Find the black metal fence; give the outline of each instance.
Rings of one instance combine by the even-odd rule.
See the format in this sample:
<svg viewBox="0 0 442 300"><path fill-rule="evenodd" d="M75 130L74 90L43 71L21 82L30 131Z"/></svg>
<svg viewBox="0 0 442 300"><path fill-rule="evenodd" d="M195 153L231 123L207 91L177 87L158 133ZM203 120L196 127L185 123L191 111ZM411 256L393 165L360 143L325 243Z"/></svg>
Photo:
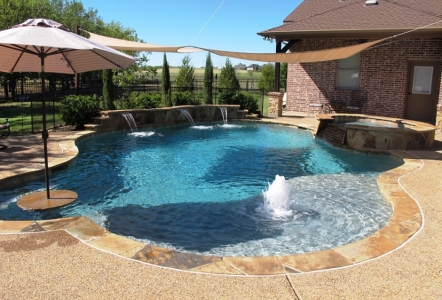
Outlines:
<svg viewBox="0 0 442 300"><path fill-rule="evenodd" d="M11 127L11 134L16 135L22 135L30 133L36 133L42 130L43 126L42 117L42 100L43 98L41 82L38 80L33 80L20 83L12 89L0 91L0 124L5 123L7 117ZM102 83L100 82L79 85L78 91L70 84L65 83L56 85L47 83L45 96L46 118L47 128L53 128L63 124L60 111L61 101L65 96L78 94L81 95L93 95L102 96ZM149 83L125 87L126 88L115 87L114 93L116 107L124 107L124 99L123 95L135 92L140 92L154 94L161 94L161 83L157 81ZM265 98L264 91L258 88L258 80L248 79L246 80L240 80L240 91L246 92L254 95L258 102L258 110L264 113L265 107ZM218 104L220 90L217 86L216 80L213 85L213 104ZM192 92L194 93L201 93L203 89L203 80L196 80ZM190 89L171 86L171 93ZM104 103L99 103L100 107L104 107Z"/></svg>

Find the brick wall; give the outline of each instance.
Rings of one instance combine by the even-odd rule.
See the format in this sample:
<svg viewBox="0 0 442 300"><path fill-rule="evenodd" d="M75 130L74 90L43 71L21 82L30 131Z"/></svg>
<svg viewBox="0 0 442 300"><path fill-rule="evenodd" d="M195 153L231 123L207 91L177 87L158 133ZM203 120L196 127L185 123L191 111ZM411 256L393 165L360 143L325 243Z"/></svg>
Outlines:
<svg viewBox="0 0 442 300"><path fill-rule="evenodd" d="M341 90L336 88L337 70L337 61L330 61L314 63L299 63L289 64L287 80L287 110L308 112L310 103L353 100L362 99L363 103L362 113L366 114L405 118L405 101L407 93L407 83L410 61L439 61L442 69L442 39L416 38L408 39L392 39L383 43L390 43L361 52L361 60L358 91ZM360 43L365 41L351 39L325 39L323 40L302 40L291 48L292 52L308 51L341 47ZM438 103L442 105L442 97L440 93L442 86L439 73L437 89Z"/></svg>
<svg viewBox="0 0 442 300"><path fill-rule="evenodd" d="M346 129L341 126L331 123L333 124L330 124L317 134L317 137L324 139L324 140L333 145L337 147L343 147L343 146L345 142Z"/></svg>

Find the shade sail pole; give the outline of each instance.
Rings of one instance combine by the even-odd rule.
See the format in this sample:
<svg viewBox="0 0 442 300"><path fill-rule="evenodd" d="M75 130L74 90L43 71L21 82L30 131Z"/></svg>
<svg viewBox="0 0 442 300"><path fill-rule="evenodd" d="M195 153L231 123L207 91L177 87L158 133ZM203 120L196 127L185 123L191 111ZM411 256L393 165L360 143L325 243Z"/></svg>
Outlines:
<svg viewBox="0 0 442 300"><path fill-rule="evenodd" d="M276 92L280 92L280 62L276 62L275 64L275 68L274 85L274 91ZM281 53L281 43L282 42L278 41L276 43L276 53Z"/></svg>
<svg viewBox="0 0 442 300"><path fill-rule="evenodd" d="M79 94L79 75L76 70L75 73L75 95L78 96ZM76 34L79 35L80 35L80 27L78 24L76 27Z"/></svg>
<svg viewBox="0 0 442 300"><path fill-rule="evenodd" d="M42 136L44 148L44 153L45 175L45 179L46 191L47 199L50 199L49 178L48 156L47 141L49 134L47 130L46 121L46 117L45 94L45 81L44 60L45 56L43 47L42 46L40 55L41 61L41 71L42 93L42 115L43 125Z"/></svg>

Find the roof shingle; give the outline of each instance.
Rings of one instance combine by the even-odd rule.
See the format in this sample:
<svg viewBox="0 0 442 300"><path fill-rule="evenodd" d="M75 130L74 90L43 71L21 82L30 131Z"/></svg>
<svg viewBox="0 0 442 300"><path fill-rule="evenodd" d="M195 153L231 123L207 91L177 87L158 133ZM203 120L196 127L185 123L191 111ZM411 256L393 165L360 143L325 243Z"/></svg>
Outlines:
<svg viewBox="0 0 442 300"><path fill-rule="evenodd" d="M413 29L439 21L442 21L442 0L378 0L378 5L369 6L365 6L365 0L305 0L286 17L283 25L259 33L260 35L269 36L276 33L286 32L309 31L334 31L357 30L384 30L389 29L396 30ZM442 22L429 27L442 28Z"/></svg>

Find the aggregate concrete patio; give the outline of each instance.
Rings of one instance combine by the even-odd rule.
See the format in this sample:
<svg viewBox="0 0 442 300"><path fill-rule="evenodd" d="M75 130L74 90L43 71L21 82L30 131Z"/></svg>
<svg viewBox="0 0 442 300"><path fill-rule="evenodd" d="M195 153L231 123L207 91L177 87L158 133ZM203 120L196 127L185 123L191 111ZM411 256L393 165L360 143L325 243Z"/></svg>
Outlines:
<svg viewBox="0 0 442 300"><path fill-rule="evenodd" d="M196 266L187 258L179 259L157 249L146 250L146 246L111 234L84 218L69 218L51 221L0 221L0 294L5 299L43 298L47 299L72 298L105 299L109 298L128 299L132 298L165 299L417 299L442 299L442 134L438 131L434 149L425 151L395 151L395 155L405 158L404 166L381 175L378 182L384 197L394 205L394 214L389 224L378 233L364 240L342 247L325 251L320 255L310 254L296 257L252 258L234 258L211 262L204 262ZM0 152L0 188L4 185L2 179L16 177L8 184L17 185L36 177L43 165L41 136L37 135L0 140L8 148ZM72 132L58 133L50 133L49 144L50 166L64 167L59 163L70 164L76 155L75 139L87 132L77 132L73 138ZM314 118L286 114L279 118L266 118L261 121L283 124L314 130L316 123ZM135 260L137 253L141 259Z"/></svg>

